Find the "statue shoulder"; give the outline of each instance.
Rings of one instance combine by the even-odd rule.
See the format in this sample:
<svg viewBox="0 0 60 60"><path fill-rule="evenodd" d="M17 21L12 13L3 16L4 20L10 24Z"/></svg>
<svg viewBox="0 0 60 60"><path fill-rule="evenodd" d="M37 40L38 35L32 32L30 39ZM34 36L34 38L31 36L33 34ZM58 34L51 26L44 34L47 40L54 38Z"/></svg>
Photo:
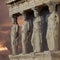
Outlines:
<svg viewBox="0 0 60 60"><path fill-rule="evenodd" d="M29 22L25 21L22 26L22 30L28 29L29 27Z"/></svg>
<svg viewBox="0 0 60 60"><path fill-rule="evenodd" d="M53 20L55 16L55 13L51 13L48 18L48 20Z"/></svg>

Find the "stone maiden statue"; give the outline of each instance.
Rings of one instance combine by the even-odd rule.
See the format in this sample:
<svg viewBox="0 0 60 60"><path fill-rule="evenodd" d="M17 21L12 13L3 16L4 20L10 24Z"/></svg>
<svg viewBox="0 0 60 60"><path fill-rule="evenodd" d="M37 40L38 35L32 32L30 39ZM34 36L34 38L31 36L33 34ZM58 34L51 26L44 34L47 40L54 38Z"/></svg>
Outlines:
<svg viewBox="0 0 60 60"><path fill-rule="evenodd" d="M48 18L48 21L47 34L46 36L48 45L49 50L58 50L58 35L59 23L59 17L56 11L55 10L55 6L57 5L53 4L54 5L50 4L49 7L50 14Z"/></svg>
<svg viewBox="0 0 60 60"><path fill-rule="evenodd" d="M19 38L18 40L19 36L19 27L17 22L17 18L13 18L15 19L12 19L13 27L12 25L11 32L11 40L12 52L13 56L14 55L18 53L17 49L18 51L18 42Z"/></svg>
<svg viewBox="0 0 60 60"><path fill-rule="evenodd" d="M38 11L34 10L34 16L35 16L33 24L33 31L31 41L31 43L33 47L33 52L37 53L42 51L42 23L41 18L38 13Z"/></svg>

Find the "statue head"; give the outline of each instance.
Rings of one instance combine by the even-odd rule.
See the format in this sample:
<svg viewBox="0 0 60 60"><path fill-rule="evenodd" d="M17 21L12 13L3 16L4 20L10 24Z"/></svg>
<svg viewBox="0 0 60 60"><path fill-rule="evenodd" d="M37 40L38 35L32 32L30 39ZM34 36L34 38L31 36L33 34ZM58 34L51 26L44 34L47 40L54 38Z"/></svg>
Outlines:
<svg viewBox="0 0 60 60"><path fill-rule="evenodd" d="M18 18L17 14L13 14L12 17L12 22L13 24L17 24L17 18Z"/></svg>
<svg viewBox="0 0 60 60"><path fill-rule="evenodd" d="M34 17L37 17L39 15L37 9L36 8L32 8L32 9L34 13Z"/></svg>
<svg viewBox="0 0 60 60"><path fill-rule="evenodd" d="M12 22L13 24L17 24L17 18L12 18Z"/></svg>
<svg viewBox="0 0 60 60"><path fill-rule="evenodd" d="M36 10L34 10L34 16L37 17L38 15L38 11Z"/></svg>
<svg viewBox="0 0 60 60"><path fill-rule="evenodd" d="M49 9L50 13L54 12L55 10L55 4L54 3L50 3L49 5Z"/></svg>
<svg viewBox="0 0 60 60"><path fill-rule="evenodd" d="M22 14L24 20L27 20L27 17L25 13Z"/></svg>

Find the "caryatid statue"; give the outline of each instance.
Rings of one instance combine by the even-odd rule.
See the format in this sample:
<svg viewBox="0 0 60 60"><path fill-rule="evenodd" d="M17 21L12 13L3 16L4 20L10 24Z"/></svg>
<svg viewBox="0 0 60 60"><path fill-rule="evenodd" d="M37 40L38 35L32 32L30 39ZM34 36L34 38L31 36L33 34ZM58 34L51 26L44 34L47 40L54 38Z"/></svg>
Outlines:
<svg viewBox="0 0 60 60"><path fill-rule="evenodd" d="M21 28L22 34L22 52L23 54L27 53L28 49L27 48L28 36L29 27L29 23L27 19L26 20L26 16L27 15L23 14L24 22L22 26L22 30Z"/></svg>
<svg viewBox="0 0 60 60"><path fill-rule="evenodd" d="M33 47L34 53L37 53L42 51L42 23L41 18L38 13L38 11L34 10L34 16L35 16L33 24L33 31L31 41L31 43Z"/></svg>
<svg viewBox="0 0 60 60"><path fill-rule="evenodd" d="M19 27L17 22L17 18L15 16L13 20L12 18L13 27L12 25L11 32L11 40L12 52L13 55L16 55L18 51L17 52L18 48L18 39L19 31Z"/></svg>
<svg viewBox="0 0 60 60"><path fill-rule="evenodd" d="M47 34L46 36L48 45L49 50L58 50L58 35L59 23L59 18L57 12L55 10L55 5L51 5L53 4L49 5L50 16L48 17L48 21Z"/></svg>

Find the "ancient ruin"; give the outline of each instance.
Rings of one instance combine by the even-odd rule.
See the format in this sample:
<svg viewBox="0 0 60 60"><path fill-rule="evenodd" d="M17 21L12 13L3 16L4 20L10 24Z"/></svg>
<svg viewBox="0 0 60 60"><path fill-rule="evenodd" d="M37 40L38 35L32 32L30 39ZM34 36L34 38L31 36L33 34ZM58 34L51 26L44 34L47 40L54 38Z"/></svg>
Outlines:
<svg viewBox="0 0 60 60"><path fill-rule="evenodd" d="M6 3L9 8L9 15L12 21L13 25L11 31L11 43L12 51L12 55L9 55L10 60L60 60L60 39L59 41L60 37L60 27L59 29L60 23L60 0L7 0L7 1ZM19 16L23 16L24 22L22 26L21 33L22 37L21 41L22 39L22 53L17 54L19 53L17 53L19 36L19 25L17 21L17 19Z"/></svg>

